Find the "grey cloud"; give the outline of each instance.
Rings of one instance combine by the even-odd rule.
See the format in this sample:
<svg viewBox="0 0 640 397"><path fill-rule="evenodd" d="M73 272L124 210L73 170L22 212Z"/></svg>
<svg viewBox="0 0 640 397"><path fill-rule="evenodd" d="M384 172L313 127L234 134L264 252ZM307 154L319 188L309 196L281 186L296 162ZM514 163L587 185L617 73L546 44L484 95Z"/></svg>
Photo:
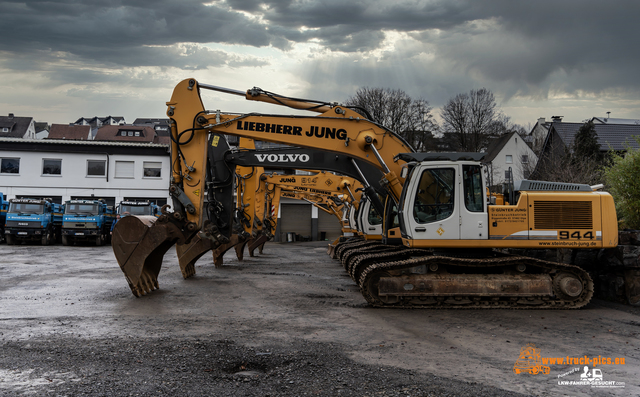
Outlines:
<svg viewBox="0 0 640 397"><path fill-rule="evenodd" d="M15 2L0 2L0 33L4 38L0 44L0 49L12 51L47 48L82 55L86 49L93 49L130 47L134 48L144 45L167 45L184 42L206 43L211 42L257 46L269 45L270 38L265 26L249 23L242 14L214 6L205 6L199 2L107 2L101 3L69 2L52 5L48 2L39 2L35 1L25 6ZM43 8L46 12L47 19L36 18Z"/></svg>
<svg viewBox="0 0 640 397"><path fill-rule="evenodd" d="M263 66L266 62L258 58L240 57L221 51L214 51L194 44L212 43L276 48L287 51L296 43L318 43L320 48L313 59L304 62L308 70L332 78L326 64L336 59L341 68L341 88L360 82L359 86L395 82L397 88L428 86L429 94L451 96L478 86L492 88L505 98L512 96L543 97L553 90L567 92L640 91L640 57L637 53L635 28L640 2L623 0L612 4L594 0L515 2L511 0L426 0L422 1L354 0L220 0L205 4L201 1L104 0L20 1L4 0L0 4L0 51L4 51L2 66L9 69L38 68L55 78L42 58L43 51L55 58L62 51L71 59L99 69L146 66L169 67L192 70L225 65L232 67ZM409 47L393 48L383 55L384 63L371 64L362 61L380 46L388 32L405 32L419 42ZM416 55L429 52L431 60L425 66ZM81 78L95 78L89 74Z"/></svg>

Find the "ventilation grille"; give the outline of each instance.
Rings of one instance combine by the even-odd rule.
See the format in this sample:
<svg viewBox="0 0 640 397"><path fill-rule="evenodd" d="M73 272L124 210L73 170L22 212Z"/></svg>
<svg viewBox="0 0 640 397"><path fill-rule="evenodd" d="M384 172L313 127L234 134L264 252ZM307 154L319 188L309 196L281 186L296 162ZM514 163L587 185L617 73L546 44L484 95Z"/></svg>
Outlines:
<svg viewBox="0 0 640 397"><path fill-rule="evenodd" d="M592 201L534 201L534 225L535 229L592 229L593 224L592 213Z"/></svg>
<svg viewBox="0 0 640 397"><path fill-rule="evenodd" d="M584 191L591 192L593 189L589 185L585 184L579 184L555 182L540 181L524 180L519 180L514 183L514 191Z"/></svg>

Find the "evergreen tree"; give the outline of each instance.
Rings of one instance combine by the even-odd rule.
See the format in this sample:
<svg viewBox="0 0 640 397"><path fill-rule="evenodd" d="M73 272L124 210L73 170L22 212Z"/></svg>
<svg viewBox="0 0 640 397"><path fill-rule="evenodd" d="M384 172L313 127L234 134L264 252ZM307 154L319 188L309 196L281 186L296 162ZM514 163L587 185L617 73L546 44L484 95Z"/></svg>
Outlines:
<svg viewBox="0 0 640 397"><path fill-rule="evenodd" d="M574 137L573 150L573 156L578 160L590 160L600 164L603 160L604 156L601 150L594 124L591 120L582 125Z"/></svg>

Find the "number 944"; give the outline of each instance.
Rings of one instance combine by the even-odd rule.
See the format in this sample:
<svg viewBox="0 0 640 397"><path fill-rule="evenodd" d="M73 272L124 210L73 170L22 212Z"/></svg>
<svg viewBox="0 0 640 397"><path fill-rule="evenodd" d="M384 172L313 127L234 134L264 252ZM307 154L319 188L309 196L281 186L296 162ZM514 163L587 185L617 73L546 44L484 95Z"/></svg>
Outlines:
<svg viewBox="0 0 640 397"><path fill-rule="evenodd" d="M582 235L580 231L576 231L571 233L568 231L560 231L559 234L559 239L594 239L593 232L589 231L583 234Z"/></svg>

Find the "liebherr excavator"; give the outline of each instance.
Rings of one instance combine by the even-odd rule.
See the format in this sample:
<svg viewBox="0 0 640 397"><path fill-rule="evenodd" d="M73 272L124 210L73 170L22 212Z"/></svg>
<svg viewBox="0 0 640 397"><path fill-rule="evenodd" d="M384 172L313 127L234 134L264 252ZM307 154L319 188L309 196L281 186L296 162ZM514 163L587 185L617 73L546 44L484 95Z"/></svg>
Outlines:
<svg viewBox="0 0 640 397"><path fill-rule="evenodd" d="M575 248L600 249L617 246L617 226L613 198L586 185L523 181L516 185L516 199L512 205L492 205L485 197L486 185L481 163L482 155L477 153L415 153L401 137L344 106L280 96L256 88L243 92L202 84L192 78L177 84L168 106L172 135L172 176L170 192L174 200L174 212L164 211L157 221L128 217L118 223L114 232L114 253L135 296L158 288L157 277L164 253L176 242L187 243L197 234L222 245L231 234L232 187L206 184L207 160L214 163L221 159L206 159L209 134L234 135L347 155L378 167L383 173L383 181L392 202L383 216L388 234L401 239L405 248L369 255L364 252L353 266L355 277L364 297L372 306L456 308L578 308L587 304L593 293L593 283L589 275L579 267L530 257L505 254L503 248ZM318 116L239 114L205 110L200 97L201 89L210 89L244 96L248 98L317 112ZM203 206L205 190L208 198L208 207Z"/></svg>

